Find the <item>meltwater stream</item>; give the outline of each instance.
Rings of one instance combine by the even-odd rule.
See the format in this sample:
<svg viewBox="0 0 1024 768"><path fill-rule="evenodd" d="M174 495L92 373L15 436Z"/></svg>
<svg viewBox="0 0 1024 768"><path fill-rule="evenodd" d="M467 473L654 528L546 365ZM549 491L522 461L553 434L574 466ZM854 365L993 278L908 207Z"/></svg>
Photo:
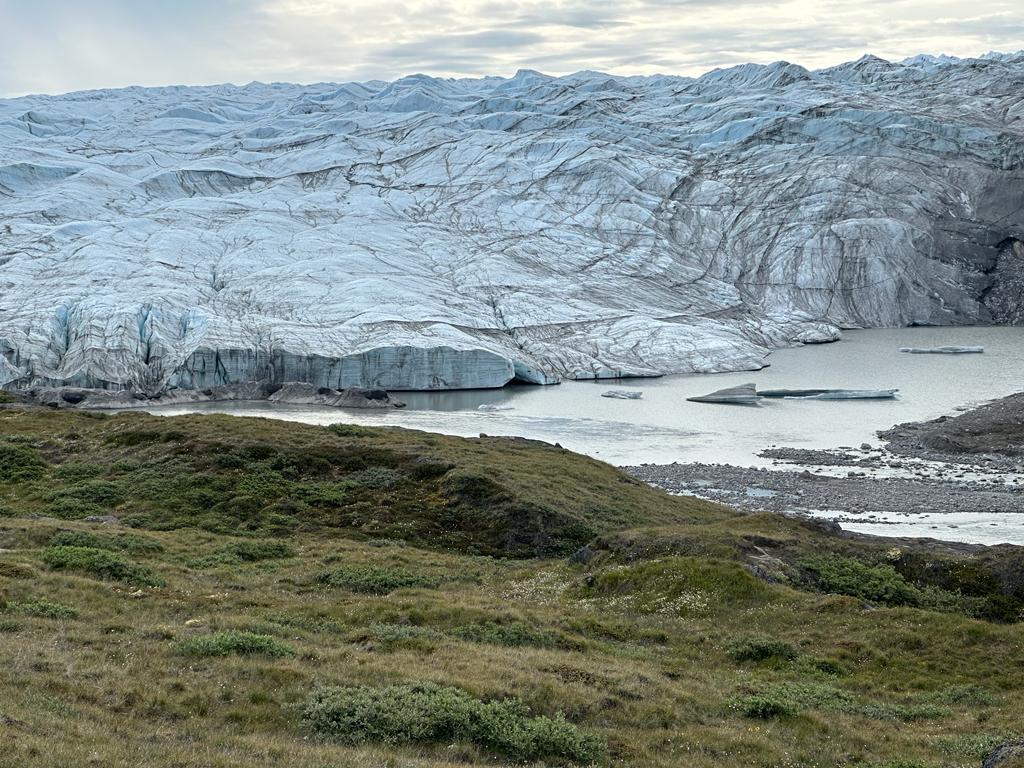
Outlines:
<svg viewBox="0 0 1024 768"><path fill-rule="evenodd" d="M159 407L152 412L168 415L195 412L216 412L326 424L341 422L372 426L396 426L462 436L513 435L542 440L619 465L681 462L725 463L741 466L771 466L756 453L772 445L806 448L830 448L878 443L876 432L901 422L928 420L961 408L1024 390L1024 327L946 327L847 331L840 342L781 350L770 355L770 366L760 371L596 382L565 382L557 386L511 386L496 390L397 393L408 404L406 409L381 411L341 410L323 407L231 402ZM767 400L757 407L690 403L685 398L750 381L760 388L900 388L896 400L815 401ZM899 352L899 348L946 346L985 346L984 355L913 355ZM600 396L611 388L643 392L640 400L613 399ZM478 410L482 404L508 410Z"/></svg>

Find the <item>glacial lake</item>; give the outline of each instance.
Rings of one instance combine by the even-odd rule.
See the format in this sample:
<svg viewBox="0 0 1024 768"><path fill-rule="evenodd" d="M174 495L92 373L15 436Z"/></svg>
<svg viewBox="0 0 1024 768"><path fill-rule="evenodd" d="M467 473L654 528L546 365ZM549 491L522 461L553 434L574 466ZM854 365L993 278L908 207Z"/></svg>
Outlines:
<svg viewBox="0 0 1024 768"><path fill-rule="evenodd" d="M901 422L927 420L1024 389L1024 328L961 327L847 331L840 342L775 351L769 358L770 366L759 371L596 382L565 382L556 386L510 386L503 389L429 393L415 392L396 393L408 406L399 410L365 411L242 402L213 403L155 408L152 412L167 415L195 412L214 412L282 419L315 424L348 423L371 426L396 426L463 436L512 435L542 440L619 465L646 463L698 462L770 467L772 462L756 455L767 446L832 448L879 443L876 432ZM884 536L920 536L991 544L1004 542L1024 545L1024 520L1013 516L971 515L952 517L937 510L935 515L842 521L844 528ZM768 400L757 406L716 405L687 402L685 398L752 381L760 388L899 388L899 398L892 400L828 401ZM984 355L916 355L898 352L900 347L946 346L985 346ZM642 400L624 400L601 397L608 389L642 391ZM479 411L481 404L510 410Z"/></svg>
<svg viewBox="0 0 1024 768"><path fill-rule="evenodd" d="M728 463L743 466L770 466L755 454L771 445L816 448L878 444L876 432L900 422L926 420L1024 389L1024 326L849 330L839 342L780 350L768 357L769 366L761 371L592 382L568 382L548 387L517 385L495 390L395 393L408 406L402 410L370 411L246 402L211 403L154 408L153 412L168 415L192 412L214 412L283 419L315 424L348 423L371 426L397 426L461 436L514 435L546 441L617 465L682 462ZM898 399L841 401L764 400L758 407L691 403L685 398L752 381L760 388L899 388ZM942 345L985 346L985 354L953 355L913 355L897 351L904 346L930 347ZM611 389L642 392L641 400L619 400L600 396ZM481 405L511 410L479 411Z"/></svg>

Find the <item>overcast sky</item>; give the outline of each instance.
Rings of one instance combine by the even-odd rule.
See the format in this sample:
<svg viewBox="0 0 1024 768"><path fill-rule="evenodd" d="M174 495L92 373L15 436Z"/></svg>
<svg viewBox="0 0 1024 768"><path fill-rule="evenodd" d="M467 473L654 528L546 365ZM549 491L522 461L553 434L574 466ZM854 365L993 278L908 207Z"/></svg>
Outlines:
<svg viewBox="0 0 1024 768"><path fill-rule="evenodd" d="M970 56L993 50L1008 51L1024 48L1024 2L1020 0L555 0L95 0L0 0L0 96L136 85L244 83L254 80L302 82L389 79L418 72L444 76L510 75L522 67L558 75L589 68L621 74L699 74L710 69L750 61L764 63L784 59L815 68L854 59L867 52L895 60L923 52Z"/></svg>

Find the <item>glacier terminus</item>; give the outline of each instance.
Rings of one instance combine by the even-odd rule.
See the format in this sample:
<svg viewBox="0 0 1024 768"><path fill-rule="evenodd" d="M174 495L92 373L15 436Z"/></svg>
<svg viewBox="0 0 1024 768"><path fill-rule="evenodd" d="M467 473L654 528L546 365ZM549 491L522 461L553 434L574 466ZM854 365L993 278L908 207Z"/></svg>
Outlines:
<svg viewBox="0 0 1024 768"><path fill-rule="evenodd" d="M339 389L357 386L397 390L499 387L514 379L530 382L756 369L775 347L835 340L843 328L1024 322L1024 53L963 60L922 56L896 63L872 57L814 72L786 62L719 69L700 77L617 77L588 71L558 78L523 70L511 78L441 79L418 74L388 83L132 88L0 100L0 386L70 385L157 393L253 381L298 382Z"/></svg>

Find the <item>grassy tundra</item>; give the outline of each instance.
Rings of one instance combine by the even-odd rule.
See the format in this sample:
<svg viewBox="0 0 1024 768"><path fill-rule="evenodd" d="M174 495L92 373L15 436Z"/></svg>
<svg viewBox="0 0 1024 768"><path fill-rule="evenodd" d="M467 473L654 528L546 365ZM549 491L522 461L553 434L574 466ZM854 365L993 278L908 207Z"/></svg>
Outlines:
<svg viewBox="0 0 1024 768"><path fill-rule="evenodd" d="M965 552L939 546L843 538L811 525L769 516L743 516L699 500L674 498L640 484L605 464L539 443L502 438L461 439L394 429L330 428L220 416L107 415L14 408L0 410L0 765L21 766L484 766L520 764L626 766L976 766L987 749L1024 731L1024 602L1024 558L1013 547Z"/></svg>

